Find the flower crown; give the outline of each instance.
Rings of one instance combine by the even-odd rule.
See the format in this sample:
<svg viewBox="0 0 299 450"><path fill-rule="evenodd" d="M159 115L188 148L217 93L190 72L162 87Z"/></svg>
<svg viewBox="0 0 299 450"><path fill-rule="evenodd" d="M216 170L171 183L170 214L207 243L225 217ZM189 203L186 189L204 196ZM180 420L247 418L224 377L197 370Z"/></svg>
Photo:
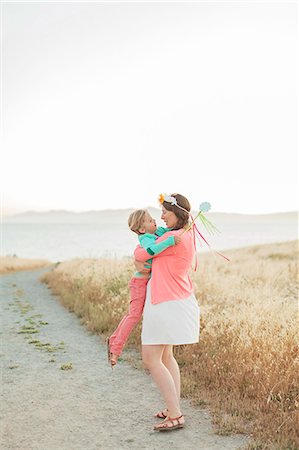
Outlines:
<svg viewBox="0 0 299 450"><path fill-rule="evenodd" d="M173 196L165 194L160 194L158 200L161 205L165 202L169 203L172 205L174 205L183 210L189 214L191 214L189 211L182 207L178 204L176 198ZM208 212L211 208L211 204L208 202L204 202L202 203L201 203L199 208L200 212L199 214L203 213L204 212Z"/></svg>
<svg viewBox="0 0 299 450"><path fill-rule="evenodd" d="M166 202L176 206L182 210L190 214L190 211L189 211L178 204L176 198L173 196L165 194L160 194L158 200L161 205L164 203L162 202Z"/></svg>

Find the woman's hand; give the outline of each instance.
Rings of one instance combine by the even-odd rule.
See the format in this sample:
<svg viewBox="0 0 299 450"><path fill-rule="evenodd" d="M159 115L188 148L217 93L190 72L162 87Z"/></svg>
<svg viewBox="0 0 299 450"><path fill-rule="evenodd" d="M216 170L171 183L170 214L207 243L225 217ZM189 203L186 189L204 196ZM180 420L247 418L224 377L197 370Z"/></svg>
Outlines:
<svg viewBox="0 0 299 450"><path fill-rule="evenodd" d="M136 269L137 269L138 272L140 272L144 274L149 274L151 269L145 267L145 263L144 263L140 261L134 260L134 264Z"/></svg>
<svg viewBox="0 0 299 450"><path fill-rule="evenodd" d="M178 245L181 241L181 236L179 235L175 235L177 236L174 236L175 245Z"/></svg>

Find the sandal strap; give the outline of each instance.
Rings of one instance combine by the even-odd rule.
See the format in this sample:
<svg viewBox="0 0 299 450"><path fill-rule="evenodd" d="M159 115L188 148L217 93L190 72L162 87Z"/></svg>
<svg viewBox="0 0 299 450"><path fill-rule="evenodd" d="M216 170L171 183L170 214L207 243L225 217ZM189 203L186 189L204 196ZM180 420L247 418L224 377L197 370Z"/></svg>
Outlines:
<svg viewBox="0 0 299 450"><path fill-rule="evenodd" d="M184 415L180 415L179 417L174 418L170 418L170 417L165 420L161 425L156 428L171 428L178 425L181 425L179 421L183 416ZM166 424L170 422L173 425L170 427ZM178 423L174 423L175 420Z"/></svg>
<svg viewBox="0 0 299 450"><path fill-rule="evenodd" d="M173 421L173 420L177 420L177 421L183 417L183 415L182 413L179 417L175 417L175 418L168 417L168 420Z"/></svg>
<svg viewBox="0 0 299 450"><path fill-rule="evenodd" d="M155 414L155 417L160 418L166 419L167 417L167 413L165 416L164 411L165 410L162 410ZM167 408L166 411L168 411Z"/></svg>

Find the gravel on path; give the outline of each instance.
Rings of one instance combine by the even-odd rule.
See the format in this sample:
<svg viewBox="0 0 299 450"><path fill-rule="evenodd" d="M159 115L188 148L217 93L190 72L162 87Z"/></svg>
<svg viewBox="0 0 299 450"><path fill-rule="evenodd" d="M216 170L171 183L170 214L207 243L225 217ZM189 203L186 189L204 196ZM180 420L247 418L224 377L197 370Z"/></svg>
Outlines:
<svg viewBox="0 0 299 450"><path fill-rule="evenodd" d="M107 362L106 349L99 336L90 334L80 323L79 319L63 307L47 287L38 280L47 269L35 271L17 272L1 276L1 349L0 354L2 379L1 402L1 450L61 450L128 449L173 450L177 449L230 450L243 448L249 439L244 436L221 436L214 434L208 412L192 407L186 399L181 402L186 419L185 428L168 433L158 433L151 430L156 421L152 415L163 405L156 387L148 374L134 368L123 360L112 372Z"/></svg>

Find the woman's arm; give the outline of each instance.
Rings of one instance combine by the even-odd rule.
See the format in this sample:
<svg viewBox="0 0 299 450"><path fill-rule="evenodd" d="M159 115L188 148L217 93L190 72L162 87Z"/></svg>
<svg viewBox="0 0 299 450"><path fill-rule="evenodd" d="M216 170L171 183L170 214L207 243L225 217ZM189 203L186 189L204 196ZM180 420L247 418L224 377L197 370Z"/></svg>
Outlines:
<svg viewBox="0 0 299 450"><path fill-rule="evenodd" d="M140 261L134 260L134 264L137 271L145 275L147 274L149 275L151 271L151 268L148 268L148 263L145 263Z"/></svg>
<svg viewBox="0 0 299 450"><path fill-rule="evenodd" d="M149 259L150 256L149 255L146 250L139 246L137 246L134 252L134 256L135 260L142 262L144 262Z"/></svg>

